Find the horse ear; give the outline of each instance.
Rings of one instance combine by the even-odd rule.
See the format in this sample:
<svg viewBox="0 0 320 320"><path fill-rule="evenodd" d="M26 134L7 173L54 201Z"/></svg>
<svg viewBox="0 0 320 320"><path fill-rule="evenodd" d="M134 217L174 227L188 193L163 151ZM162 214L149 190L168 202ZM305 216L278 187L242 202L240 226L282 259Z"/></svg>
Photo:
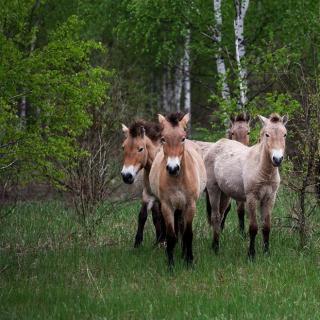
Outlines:
<svg viewBox="0 0 320 320"><path fill-rule="evenodd" d="M286 125L288 121L289 120L288 115L286 115L282 117L282 121L284 126L286 126Z"/></svg>
<svg viewBox="0 0 320 320"><path fill-rule="evenodd" d="M129 132L129 131L128 127L123 124L122 125L122 130L125 136L127 137Z"/></svg>
<svg viewBox="0 0 320 320"><path fill-rule="evenodd" d="M166 119L163 115L159 114L158 115L158 120L160 124L163 124L164 121L166 121Z"/></svg>
<svg viewBox="0 0 320 320"><path fill-rule="evenodd" d="M263 126L265 125L268 119L266 117L259 115L258 116Z"/></svg>
<svg viewBox="0 0 320 320"><path fill-rule="evenodd" d="M185 114L181 120L180 119L179 123L185 130L187 127L187 125L190 119L190 114L188 113L186 114Z"/></svg>

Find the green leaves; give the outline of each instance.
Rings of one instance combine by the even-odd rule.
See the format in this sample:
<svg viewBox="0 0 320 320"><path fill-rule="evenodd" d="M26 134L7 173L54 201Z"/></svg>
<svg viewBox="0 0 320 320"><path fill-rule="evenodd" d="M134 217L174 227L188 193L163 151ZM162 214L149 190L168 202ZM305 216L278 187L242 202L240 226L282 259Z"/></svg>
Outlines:
<svg viewBox="0 0 320 320"><path fill-rule="evenodd" d="M26 179L35 176L43 178L61 178L67 167L72 166L75 159L83 154L77 143L77 138L92 124L89 108L94 106L98 107L106 101L107 96L109 72L103 68L92 66L91 60L92 54L103 51L102 46L94 41L86 41L81 39L80 34L82 23L76 16L72 16L50 35L48 43L28 54L24 51L10 39L0 34L1 49L0 54L1 67L0 72L1 93L0 108L1 106L0 121L1 128L0 145L13 143L15 150L9 153L1 149L0 167L15 159L20 171ZM22 98L26 99L27 114L25 119L20 117Z"/></svg>

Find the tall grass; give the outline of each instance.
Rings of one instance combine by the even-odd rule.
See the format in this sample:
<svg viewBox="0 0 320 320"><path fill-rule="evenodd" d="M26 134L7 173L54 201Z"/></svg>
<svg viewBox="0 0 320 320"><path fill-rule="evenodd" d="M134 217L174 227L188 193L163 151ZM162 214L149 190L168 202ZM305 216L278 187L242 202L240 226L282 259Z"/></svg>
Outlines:
<svg viewBox="0 0 320 320"><path fill-rule="evenodd" d="M221 241L221 252L217 257L210 249L211 231L206 222L204 203L200 200L194 224L194 246L195 262L193 268L187 269L182 259L179 245L175 251L176 265L172 273L168 272L164 250L153 246L154 232L150 218L147 223L144 242L141 248L133 249L133 243L139 202L123 204L102 219L95 232L90 238L81 229L72 213L59 202L31 203L21 203L14 214L9 215L2 223L0 237L1 252L0 261L0 319L316 319L320 318L320 247L319 240L315 239L308 250L300 251L297 236L290 228L274 227L271 234L271 256L265 257L262 252L261 234L257 242L257 259L253 264L246 259L247 241L238 234L237 220L234 206L228 217ZM287 216L281 201L277 201L274 217Z"/></svg>

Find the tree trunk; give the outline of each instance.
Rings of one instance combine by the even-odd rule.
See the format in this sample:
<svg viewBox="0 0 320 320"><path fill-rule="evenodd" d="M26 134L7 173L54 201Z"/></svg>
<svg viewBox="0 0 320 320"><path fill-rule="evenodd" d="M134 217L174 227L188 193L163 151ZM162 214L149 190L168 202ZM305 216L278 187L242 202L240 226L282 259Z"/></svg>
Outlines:
<svg viewBox="0 0 320 320"><path fill-rule="evenodd" d="M224 60L222 52L222 45L221 43L222 39L222 35L221 31L222 27L221 0L213 0L214 13L215 21L215 33L213 36L215 42L217 42L218 48L218 50L215 56L216 60L217 70L221 83L221 94L223 99L225 100L229 100L230 94L229 86L228 86L226 78L226 69Z"/></svg>
<svg viewBox="0 0 320 320"><path fill-rule="evenodd" d="M182 94L183 78L183 72L184 58L181 58L179 66L176 69L175 75L175 79L174 94L175 92L174 98L175 110L179 112L180 110L181 112L181 98Z"/></svg>
<svg viewBox="0 0 320 320"><path fill-rule="evenodd" d="M243 108L247 102L247 72L246 67L243 66L243 62L242 60L245 55L244 27L244 21L247 11L249 4L249 0L234 0L234 3L236 12L236 16L234 22L235 41L236 57L237 65L238 69L239 87L240 91L239 108Z"/></svg>
<svg viewBox="0 0 320 320"><path fill-rule="evenodd" d="M190 68L190 30L188 30L188 31L185 42L184 55L184 61L183 66L184 72L184 108L185 112L190 114L190 120L191 120L191 89ZM189 126L189 132L191 132L191 121L190 121Z"/></svg>

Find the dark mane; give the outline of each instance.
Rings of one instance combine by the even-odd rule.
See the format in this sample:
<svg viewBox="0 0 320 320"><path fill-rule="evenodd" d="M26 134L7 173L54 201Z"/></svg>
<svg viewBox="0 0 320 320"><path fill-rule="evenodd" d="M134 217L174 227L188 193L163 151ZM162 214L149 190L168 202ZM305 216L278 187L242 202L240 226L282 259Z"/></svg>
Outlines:
<svg viewBox="0 0 320 320"><path fill-rule="evenodd" d="M143 136L144 132L152 141L156 141L160 139L161 135L161 126L159 123L155 123L142 120L136 120L136 121L132 123L129 129L129 132L132 138L140 137Z"/></svg>
<svg viewBox="0 0 320 320"><path fill-rule="evenodd" d="M250 115L243 112L236 115L237 116L232 115L230 118L231 121L234 122L238 122L242 121L247 122L250 120Z"/></svg>
<svg viewBox="0 0 320 320"><path fill-rule="evenodd" d="M183 112L173 112L175 113L170 113L170 114L166 116L166 120L171 123L172 127L177 126L179 125L179 123L185 115Z"/></svg>
<svg viewBox="0 0 320 320"><path fill-rule="evenodd" d="M282 119L280 115L276 113L272 113L269 118L270 122L275 123L282 122Z"/></svg>

